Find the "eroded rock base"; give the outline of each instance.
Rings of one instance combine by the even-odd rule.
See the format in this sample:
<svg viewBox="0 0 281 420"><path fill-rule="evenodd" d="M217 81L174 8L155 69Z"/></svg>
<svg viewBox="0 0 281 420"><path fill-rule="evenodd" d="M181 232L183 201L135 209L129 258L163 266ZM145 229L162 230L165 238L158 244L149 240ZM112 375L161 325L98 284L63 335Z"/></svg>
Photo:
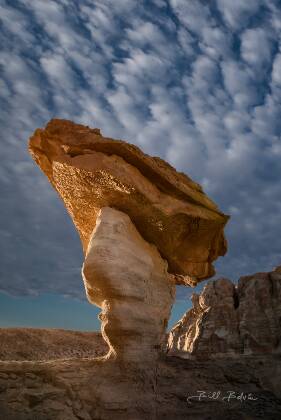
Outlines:
<svg viewBox="0 0 281 420"><path fill-rule="evenodd" d="M153 369L145 370L145 366L127 365L120 365L110 361L84 359L68 361L44 362L0 362L0 418L12 420L157 420L168 419L232 420L281 419L281 356L266 355L257 357L249 356L208 361L184 360L174 357L162 357ZM197 395L200 389L208 394L220 391L221 395L219 399L191 399L187 403L187 397ZM256 400L239 400L238 396L242 394L247 396L250 392ZM222 401L222 396L227 396L231 390L237 397Z"/></svg>

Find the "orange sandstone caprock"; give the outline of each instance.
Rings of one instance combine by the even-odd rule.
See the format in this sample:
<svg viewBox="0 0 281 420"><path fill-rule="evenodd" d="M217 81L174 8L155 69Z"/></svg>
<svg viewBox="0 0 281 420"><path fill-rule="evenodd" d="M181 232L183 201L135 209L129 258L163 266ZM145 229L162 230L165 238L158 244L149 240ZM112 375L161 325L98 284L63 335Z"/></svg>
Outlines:
<svg viewBox="0 0 281 420"><path fill-rule="evenodd" d="M65 120L52 119L44 129L37 129L30 140L29 149L32 156L60 195L80 235L85 253L92 233L95 227L97 216L102 207L111 207L127 214L145 240L155 245L164 259L168 261L168 271L175 276L175 281L179 284L190 283L194 284L215 274L212 263L217 257L225 254L227 248L223 230L229 217L220 212L218 208L205 194L200 186L183 173L179 173L167 163L159 158L146 155L137 147L124 141L103 137L98 129L94 129Z"/></svg>

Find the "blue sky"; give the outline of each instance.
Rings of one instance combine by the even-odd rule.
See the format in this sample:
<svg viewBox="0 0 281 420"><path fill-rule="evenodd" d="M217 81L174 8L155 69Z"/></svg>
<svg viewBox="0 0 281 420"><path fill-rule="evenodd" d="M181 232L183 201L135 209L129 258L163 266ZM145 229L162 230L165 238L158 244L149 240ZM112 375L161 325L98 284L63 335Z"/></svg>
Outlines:
<svg viewBox="0 0 281 420"><path fill-rule="evenodd" d="M1 135L0 198L1 209L0 228L0 325L60 325L63 318L67 328L90 328L86 314L88 310L96 317L96 310L86 303L80 272L83 257L78 237L62 203L27 153L27 140L35 128L44 126L51 117L65 118L101 129L104 135L124 139L138 145L147 153L160 156L201 184L204 189L231 218L226 231L230 252L216 263L217 273L235 280L242 274L268 270L281 263L281 9L280 0L156 0L152 1L132 0L56 0L1 0L0 7ZM179 288L174 316L179 315L189 303L190 289ZM34 320L27 315L30 307L34 308ZM48 315L49 305L53 304L53 316Z"/></svg>

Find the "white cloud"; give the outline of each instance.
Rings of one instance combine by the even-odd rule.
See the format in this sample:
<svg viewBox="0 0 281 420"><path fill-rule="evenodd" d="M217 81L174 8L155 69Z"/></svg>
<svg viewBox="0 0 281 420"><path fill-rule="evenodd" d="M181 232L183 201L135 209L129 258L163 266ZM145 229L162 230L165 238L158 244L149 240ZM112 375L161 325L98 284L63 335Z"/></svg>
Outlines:
<svg viewBox="0 0 281 420"><path fill-rule="evenodd" d="M280 100L276 94L276 97L267 93L265 100L263 104L254 108L253 112L252 125L252 129L256 136L265 138L268 142L272 142L272 136L280 135Z"/></svg>
<svg viewBox="0 0 281 420"><path fill-rule="evenodd" d="M127 36L129 41L132 42L140 47L144 47L147 45L152 45L157 48L159 44L162 44L166 42L165 37L160 28L151 22L145 22L140 19L136 19L132 22L132 26L126 30Z"/></svg>
<svg viewBox="0 0 281 420"><path fill-rule="evenodd" d="M228 93L231 95L232 99L236 106L242 109L254 105L258 102L260 97L260 93L256 86L256 81L253 73L250 68L246 67L240 62L232 60L227 60L221 63L222 73L225 87Z"/></svg>
<svg viewBox="0 0 281 420"><path fill-rule="evenodd" d="M224 120L224 124L227 131L234 134L241 134L247 130L249 129L250 121L251 123L251 118L249 114L244 112L242 112L239 110L231 109L225 116L223 122Z"/></svg>
<svg viewBox="0 0 281 420"><path fill-rule="evenodd" d="M272 40L268 31L268 28L255 28L246 30L241 36L241 53L242 57L250 66L254 67L257 74L256 77L259 77L259 73L261 73L263 69L267 70L267 67L271 64L272 46Z"/></svg>
<svg viewBox="0 0 281 420"><path fill-rule="evenodd" d="M2 5L0 5L0 9L1 23L7 32L8 31L11 35L16 36L19 34L24 38L26 43L30 45L34 42L34 36L30 32L28 27L28 23L25 19L23 14L18 10Z"/></svg>
<svg viewBox="0 0 281 420"><path fill-rule="evenodd" d="M207 4L203 4L203 2L197 1L174 0L170 0L170 4L178 18L181 22L188 30L197 34L200 34L204 27L211 25L214 20L212 16L209 8Z"/></svg>
<svg viewBox="0 0 281 420"><path fill-rule="evenodd" d="M240 29L246 26L248 22L259 10L262 4L262 0L234 0L236 1L230 0L217 0L217 6L225 20L225 21L231 28L236 29Z"/></svg>
<svg viewBox="0 0 281 420"><path fill-rule="evenodd" d="M49 79L52 84L60 89L66 90L71 89L74 85L74 76L72 71L70 67L63 56L54 52L45 55L41 57L40 62L43 69L47 75Z"/></svg>
<svg viewBox="0 0 281 420"><path fill-rule="evenodd" d="M192 59L193 56L194 58L195 52L194 48L195 46L195 40L193 36L183 27L180 27L177 32L177 36L179 44L184 53L187 57Z"/></svg>
<svg viewBox="0 0 281 420"><path fill-rule="evenodd" d="M281 11L280 7L279 0L269 0L267 4L270 11L271 11L270 18L272 28L274 28L276 32L276 34L279 34L279 41L281 37Z"/></svg>
<svg viewBox="0 0 281 420"><path fill-rule="evenodd" d="M211 27L205 26L202 30L202 41L200 41L200 47L203 52L210 57L216 60L223 58L231 54L231 49L232 37L230 33L221 28L217 27Z"/></svg>
<svg viewBox="0 0 281 420"><path fill-rule="evenodd" d="M143 116L137 109L134 102L133 98L126 91L125 87L120 87L111 94L109 94L108 98L108 102L111 104L114 111L123 127L126 129L130 137L134 134L141 130L143 125Z"/></svg>
<svg viewBox="0 0 281 420"><path fill-rule="evenodd" d="M272 82L281 87L281 53L278 53L276 57L273 64L272 75Z"/></svg>

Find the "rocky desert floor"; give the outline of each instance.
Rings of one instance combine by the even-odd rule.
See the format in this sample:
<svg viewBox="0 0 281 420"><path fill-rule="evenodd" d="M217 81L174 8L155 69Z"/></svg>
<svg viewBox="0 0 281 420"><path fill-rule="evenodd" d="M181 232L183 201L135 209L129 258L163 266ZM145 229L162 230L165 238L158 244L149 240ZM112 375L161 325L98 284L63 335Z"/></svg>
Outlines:
<svg viewBox="0 0 281 420"><path fill-rule="evenodd" d="M107 350L100 333L89 333L58 330L22 329L2 329L0 336L0 353L2 360L0 364L0 419L6 420L127 420L198 419L206 420L267 419L276 420L281 418L281 355L240 356L208 360L188 359L162 354L156 366L122 364L99 356ZM199 391L205 392L199 400Z"/></svg>

